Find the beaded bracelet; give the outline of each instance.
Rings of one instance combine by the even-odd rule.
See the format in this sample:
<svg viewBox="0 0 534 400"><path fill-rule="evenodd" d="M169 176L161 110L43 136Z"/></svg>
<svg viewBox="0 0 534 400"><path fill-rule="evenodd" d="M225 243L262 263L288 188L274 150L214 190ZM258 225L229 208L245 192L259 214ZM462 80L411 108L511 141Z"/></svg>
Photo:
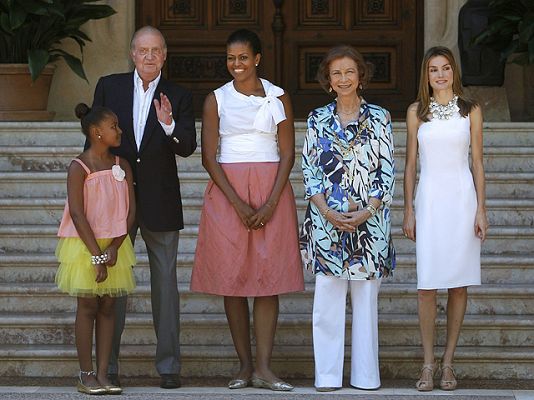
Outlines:
<svg viewBox="0 0 534 400"><path fill-rule="evenodd" d="M91 263L94 265L98 265L103 264L108 261L109 257L108 258L108 254L104 253L100 254L102 255L91 256Z"/></svg>

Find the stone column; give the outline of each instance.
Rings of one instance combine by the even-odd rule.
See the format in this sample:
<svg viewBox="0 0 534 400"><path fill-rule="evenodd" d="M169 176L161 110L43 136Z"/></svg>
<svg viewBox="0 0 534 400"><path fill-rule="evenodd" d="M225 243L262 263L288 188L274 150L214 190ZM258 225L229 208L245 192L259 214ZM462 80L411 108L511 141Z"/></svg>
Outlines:
<svg viewBox="0 0 534 400"><path fill-rule="evenodd" d="M106 0L102 2L114 8L117 14L105 19L90 21L81 28L93 41L88 42L84 48L84 61L83 65L88 79L89 84L74 74L62 60L56 63L57 67L53 80L49 98L48 109L56 112L55 120L76 120L73 110L76 104L80 102L91 104L95 87L99 77L110 74L129 71L133 67L130 61L129 48L130 40L135 28L135 0ZM75 55L79 55L78 44L68 41L61 47Z"/></svg>
<svg viewBox="0 0 534 400"><path fill-rule="evenodd" d="M425 20L424 32L425 30L424 45L425 51L431 47L440 45L445 46L451 49L456 57L459 57L458 44L458 17L460 9L468 0L425 0L424 6Z"/></svg>

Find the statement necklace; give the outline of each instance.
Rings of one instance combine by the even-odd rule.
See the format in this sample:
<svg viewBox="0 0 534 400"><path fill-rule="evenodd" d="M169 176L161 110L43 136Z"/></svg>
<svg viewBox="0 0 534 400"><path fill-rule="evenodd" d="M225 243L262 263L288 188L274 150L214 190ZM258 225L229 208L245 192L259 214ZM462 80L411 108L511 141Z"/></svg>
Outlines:
<svg viewBox="0 0 534 400"><path fill-rule="evenodd" d="M455 113L459 111L459 107L457 105L458 96L454 95L452 99L445 105L439 103L432 97L430 98L429 111L434 119L447 120L451 118Z"/></svg>

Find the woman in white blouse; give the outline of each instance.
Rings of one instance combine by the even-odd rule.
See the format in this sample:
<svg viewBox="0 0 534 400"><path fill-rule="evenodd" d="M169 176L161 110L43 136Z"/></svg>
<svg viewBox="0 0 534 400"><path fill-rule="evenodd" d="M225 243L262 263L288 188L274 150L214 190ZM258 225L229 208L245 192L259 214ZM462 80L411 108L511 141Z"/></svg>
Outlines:
<svg viewBox="0 0 534 400"><path fill-rule="evenodd" d="M293 191L288 180L294 161L294 132L292 111L289 96L280 88L257 76L257 68L261 59L261 44L257 35L249 30L241 29L231 34L227 41L227 68L234 79L208 95L204 103L202 134L202 161L211 178L206 190L199 229L199 234L191 283L191 290L224 296L225 310L235 348L240 361L240 370L228 385L231 390L251 386L283 391L293 390L292 386L276 377L270 368L271 356L279 309L278 294L303 290L303 276L298 245L296 210ZM256 364L252 360L248 304L247 297L254 297L253 315L256 344Z"/></svg>

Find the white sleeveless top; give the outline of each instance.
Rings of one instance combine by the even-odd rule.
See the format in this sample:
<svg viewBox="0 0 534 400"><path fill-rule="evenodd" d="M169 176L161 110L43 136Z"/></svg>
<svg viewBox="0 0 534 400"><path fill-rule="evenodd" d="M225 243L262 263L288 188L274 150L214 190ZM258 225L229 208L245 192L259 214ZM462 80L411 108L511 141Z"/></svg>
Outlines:
<svg viewBox="0 0 534 400"><path fill-rule="evenodd" d="M266 96L260 97L252 95L248 96L238 92L234 87L232 80L214 91L217 101L219 120L219 133L220 137L219 152L217 159L219 163L258 162L279 162L279 155L277 137L277 125L286 119L283 103L278 97L285 93L282 89L264 79L260 79L264 89Z"/></svg>

